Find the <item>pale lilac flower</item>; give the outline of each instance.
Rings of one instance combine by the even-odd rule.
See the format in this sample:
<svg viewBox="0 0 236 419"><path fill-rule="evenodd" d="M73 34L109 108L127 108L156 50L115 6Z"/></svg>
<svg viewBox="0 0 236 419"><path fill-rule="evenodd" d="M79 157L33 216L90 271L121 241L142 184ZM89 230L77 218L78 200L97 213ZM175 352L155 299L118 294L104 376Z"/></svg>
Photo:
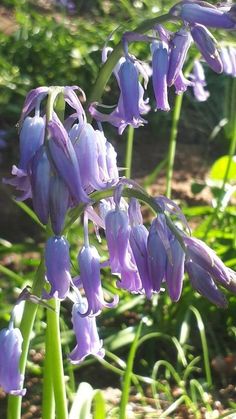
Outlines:
<svg viewBox="0 0 236 419"><path fill-rule="evenodd" d="M217 43L215 39L205 26L196 24L191 28L191 34L196 45L199 50L207 63L214 72L218 73L222 73L223 69L223 65L216 44Z"/></svg>
<svg viewBox="0 0 236 419"><path fill-rule="evenodd" d="M228 75L232 75L233 73L233 64L229 53L229 49L226 47L221 47L220 52L221 59L223 64L223 72Z"/></svg>
<svg viewBox="0 0 236 419"><path fill-rule="evenodd" d="M47 96L49 89L49 87L43 86L31 90L27 95L24 103L21 115L20 121L23 121L26 116L34 109L38 106L43 99Z"/></svg>
<svg viewBox="0 0 236 419"><path fill-rule="evenodd" d="M189 276L192 287L202 295L212 302L218 306L223 308L227 307L227 302L223 294L219 290L216 285L211 276L208 272L196 263L192 261L187 261L185 264L185 268Z"/></svg>
<svg viewBox="0 0 236 419"><path fill-rule="evenodd" d="M186 57L189 48L191 44L191 35L187 29L182 28L177 32L176 32L170 44L171 49L170 52L169 65L167 78L167 82L168 86L172 86L182 70Z"/></svg>
<svg viewBox="0 0 236 419"><path fill-rule="evenodd" d="M81 317L81 313L84 313L87 309L87 305L83 302L79 303L74 303L72 311L72 317L73 329L75 333L77 342L76 346L70 354L69 358L72 364L78 364L84 360L87 356L92 355L97 356L102 358L105 356L105 352L102 346L103 345L103 341L99 339L98 333L96 325L96 320L94 316Z"/></svg>
<svg viewBox="0 0 236 419"><path fill-rule="evenodd" d="M162 228L166 235L165 241L169 240L167 228L165 221L162 215L158 215L156 219L153 220L149 233L147 244L148 261L150 276L152 280L152 287L153 291L158 292L160 291L163 280L165 280L166 269L167 259L167 254L166 249L163 243L163 234L160 234L160 231Z"/></svg>
<svg viewBox="0 0 236 419"><path fill-rule="evenodd" d="M36 213L40 220L43 224L47 224L49 215L49 194L50 182L51 170L50 163L48 159L47 152L45 146L41 146L33 158L31 168L32 172L31 179L32 194L33 206Z"/></svg>
<svg viewBox="0 0 236 419"><path fill-rule="evenodd" d="M156 41L151 44L152 60L152 71L153 69L152 79L153 87L156 100L156 109L160 109L165 111L169 111L170 107L168 101L167 77L169 65L169 51L168 44L163 41Z"/></svg>
<svg viewBox="0 0 236 419"><path fill-rule="evenodd" d="M209 27L227 29L233 29L236 27L236 23L231 10L231 13L225 13L221 10L205 2L201 2L183 1L174 6L170 11L170 13L181 18L182 20L191 24L198 23Z"/></svg>
<svg viewBox="0 0 236 419"><path fill-rule="evenodd" d="M236 77L236 50L233 46L229 46L228 50L229 52L230 57L232 64L232 76L235 77Z"/></svg>
<svg viewBox="0 0 236 419"><path fill-rule="evenodd" d="M24 396L26 392L26 389L23 389L23 374L20 373L19 366L20 357L21 357L23 339L20 330L17 328L13 328L10 324L9 328L2 329L0 332L0 385L3 389L6 392L16 396Z"/></svg>
<svg viewBox="0 0 236 419"><path fill-rule="evenodd" d="M193 81L193 89L194 95L197 101L202 102L207 100L210 95L209 91L205 90L206 82L205 76L204 69L200 61L195 59L194 63L193 72L191 76Z"/></svg>
<svg viewBox="0 0 236 419"><path fill-rule="evenodd" d="M15 177L11 178L3 178L3 182L4 184L8 184L12 186L17 190L22 192L23 194L15 199L19 201L23 201L27 199L32 197L32 194L30 176L24 171L26 170L19 169L17 166L13 165L11 174Z"/></svg>
<svg viewBox="0 0 236 419"><path fill-rule="evenodd" d="M68 294L71 282L70 267L69 242L63 237L51 237L46 241L45 251L45 255L46 277L51 286L50 294L49 292L48 297L56 297L60 299L64 299Z"/></svg>
<svg viewBox="0 0 236 419"><path fill-rule="evenodd" d="M178 95L186 91L189 86L193 86L194 84L193 82L188 80L184 75L182 71L180 71L180 72L176 79L174 83L175 89L175 93Z"/></svg>
<svg viewBox="0 0 236 419"><path fill-rule="evenodd" d="M81 314L81 316L98 315L101 311L103 307L112 308L117 305L118 301L118 296L115 296L112 302L109 303L105 301L102 288L100 274L100 257L97 250L94 246L90 246L89 244L85 244L79 253L78 257L78 261L80 269L80 282L84 289L88 304L87 310Z"/></svg>

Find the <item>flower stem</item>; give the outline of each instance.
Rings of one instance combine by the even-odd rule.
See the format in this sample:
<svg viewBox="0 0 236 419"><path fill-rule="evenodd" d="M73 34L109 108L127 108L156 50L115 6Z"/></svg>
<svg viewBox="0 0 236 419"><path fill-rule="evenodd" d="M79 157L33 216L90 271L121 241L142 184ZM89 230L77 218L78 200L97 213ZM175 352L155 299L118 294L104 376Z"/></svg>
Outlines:
<svg viewBox="0 0 236 419"><path fill-rule="evenodd" d="M49 359L51 359L52 365L51 371L52 375L52 381L54 393L56 411L56 415L57 419L67 419L68 417L67 403L66 394L63 364L61 344L60 333L59 321L60 307L60 301L54 298L49 302L53 310L48 310L47 317L48 322L47 324L48 328L48 332L50 335L50 344L48 348L49 352Z"/></svg>
<svg viewBox="0 0 236 419"><path fill-rule="evenodd" d="M29 349L30 341L30 337L33 327L38 305L33 303L29 301L26 301L22 318L20 328L23 337L22 352L19 368L20 368L20 372L24 375L25 373L26 363ZM10 395L8 399L8 404L7 419L21 419L21 408L22 396L12 396ZM35 276L32 288L32 295L40 296L43 288L44 280L44 262L42 258L39 266Z"/></svg>
<svg viewBox="0 0 236 419"><path fill-rule="evenodd" d="M126 146L125 166L125 174L126 178L130 178L131 177L132 161L133 148L134 134L134 128L131 126L129 126L128 129L127 141Z"/></svg>
<svg viewBox="0 0 236 419"><path fill-rule="evenodd" d="M55 417L55 403L53 387L52 376L52 371L53 359L51 359L50 347L51 345L51 333L48 326L47 325L46 336L46 340L45 355L44 366L43 389L42 417L44 419L54 419ZM47 310L47 318L48 316L49 310Z"/></svg>
<svg viewBox="0 0 236 419"><path fill-rule="evenodd" d="M173 170L175 157L178 128L180 117L183 99L183 95L182 93L178 95L176 95L174 108L173 113L172 123L170 137L169 147L168 154L167 173L167 177L166 194L168 198L171 198L171 187L173 174Z"/></svg>

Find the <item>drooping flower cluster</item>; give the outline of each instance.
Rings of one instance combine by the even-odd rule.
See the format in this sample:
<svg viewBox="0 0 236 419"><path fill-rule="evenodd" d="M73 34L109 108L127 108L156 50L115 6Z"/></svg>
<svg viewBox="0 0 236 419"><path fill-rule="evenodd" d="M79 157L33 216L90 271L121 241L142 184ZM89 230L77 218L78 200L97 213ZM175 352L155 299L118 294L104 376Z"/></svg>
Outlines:
<svg viewBox="0 0 236 419"><path fill-rule="evenodd" d="M207 27L236 30L236 21L234 8L215 7L206 2L196 1L182 1L173 7L169 13L171 18L183 21L183 26L175 33L168 31L161 25L154 26L156 37L150 37L136 33L128 32L123 36L124 55L113 70L120 90L118 105L112 113L108 114L103 113L97 109L98 103L91 104L90 111L93 117L99 121L108 122L117 127L120 135L128 124L136 128L147 122L140 116L149 112L148 99L143 100L144 90L139 80L139 75L144 76L145 83L144 87L147 87L149 72L144 70L146 66L134 57L128 53L128 42L138 41L151 42L152 64L152 83L156 104L156 108L165 111L169 111L168 91L171 86L175 86L175 93L179 94L186 91L189 86L193 86L196 99L200 101L205 101L209 95L204 89L205 81L203 70L199 68L200 64L194 65L194 71L190 81L184 77L183 70L189 48L193 42L201 55L201 59L205 61L211 69L217 73L227 72L227 74L234 75L235 54L226 48L220 49L216 40ZM106 48L102 58L104 62L107 58ZM229 70L229 59L231 63L231 70Z"/></svg>
<svg viewBox="0 0 236 419"><path fill-rule="evenodd" d="M142 116L149 111L148 99L144 99L144 90L139 79L141 74L147 86L149 69L128 52L128 41L139 40L151 42L152 64L152 80L157 109L169 110L168 89L174 85L177 94L184 92L192 84L199 100L205 100L208 94L204 89L206 83L203 68L199 61L195 61L193 74L190 81L183 76L183 68L190 45L194 41L203 58L214 71L235 75L235 54L227 48L219 53L214 39L207 28L211 27L232 29L236 27L234 6L229 10L212 7L206 2L185 0L171 9L170 18L182 20L184 26L175 33L171 33L158 24L154 29L157 36L152 37L129 33L123 37L124 55L113 69L120 91L118 103L113 112L107 116L99 111L96 104L90 104L90 112L98 122L98 130L88 123L84 109L75 92L77 90L84 94L77 86L67 87L42 87L32 90L26 98L20 121L20 158L18 166L12 166L12 179L5 179L5 183L12 185L23 194L18 199L32 198L33 208L41 223L52 229L52 236L48 238L45 247L45 287L41 296L46 299L54 297L62 300L69 297L73 300L72 321L77 343L69 357L72 363L79 363L90 354L103 357L104 351L96 326L96 318L104 308L112 308L118 304L118 298L103 290L101 279L101 262L97 248L89 243L88 218L93 221L99 238L98 228L104 229L109 255L109 259L106 264L117 278L116 286L130 292L145 295L149 300L165 288L172 301L179 301L183 287L184 271L188 274L192 287L219 307L225 307L227 302L219 287L236 292L236 274L224 265L214 252L201 241L191 237L186 233L187 223L179 207L172 201L164 197L154 198L152 203L157 212L149 229L143 224L140 206L135 197L127 201L121 196L125 183L135 189L134 181L119 180L115 149L105 138L100 122L107 121L117 127L121 134L127 125L138 127L146 122ZM0 332L0 385L11 394L24 395L23 378L19 370L22 339L20 331L11 325ZM70 245L65 235L65 221L68 211L81 203L84 207L84 243L78 254L78 275L71 277ZM114 187L114 196L101 200L99 214L94 210L91 195L94 191L104 191L104 198L109 187ZM171 219L172 214L183 224L181 230ZM103 61L107 60L109 49L103 51ZM142 196L151 200L142 190Z"/></svg>

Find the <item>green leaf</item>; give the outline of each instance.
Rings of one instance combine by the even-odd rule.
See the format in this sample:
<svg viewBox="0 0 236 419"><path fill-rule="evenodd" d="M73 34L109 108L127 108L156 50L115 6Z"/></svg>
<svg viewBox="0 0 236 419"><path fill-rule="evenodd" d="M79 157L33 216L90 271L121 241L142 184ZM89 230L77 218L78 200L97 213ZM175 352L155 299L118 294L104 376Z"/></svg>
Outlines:
<svg viewBox="0 0 236 419"><path fill-rule="evenodd" d="M220 181L219 180L223 181L227 167L229 160L229 156L224 156L220 158L213 164L209 174L209 179L215 181L213 180ZM228 181L230 182L236 181L236 156L233 156L230 166L230 167L228 175Z"/></svg>

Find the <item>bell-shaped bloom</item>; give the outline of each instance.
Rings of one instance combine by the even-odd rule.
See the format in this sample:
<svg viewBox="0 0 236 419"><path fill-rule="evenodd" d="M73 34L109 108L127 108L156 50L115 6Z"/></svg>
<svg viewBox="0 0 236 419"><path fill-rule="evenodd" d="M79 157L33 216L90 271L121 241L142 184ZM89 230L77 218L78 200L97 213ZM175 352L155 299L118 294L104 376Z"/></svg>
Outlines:
<svg viewBox="0 0 236 419"><path fill-rule="evenodd" d="M70 139L65 129L59 120L55 118L49 122L50 140L49 138L48 144L50 155L58 173L66 184L73 198L78 202L82 202L89 203L89 199L82 187L79 165L74 148Z"/></svg>
<svg viewBox="0 0 236 419"><path fill-rule="evenodd" d="M220 292L212 278L210 274L204 269L193 261L189 261L185 263L185 268L189 276L190 281L193 288L210 301L218 306L223 308L227 307L227 302L225 296Z"/></svg>
<svg viewBox="0 0 236 419"><path fill-rule="evenodd" d="M39 116L35 115L34 117L26 117L22 125L20 133L20 157L19 168L28 172L29 164L32 158L43 143L44 142L45 128L45 119Z"/></svg>
<svg viewBox="0 0 236 419"><path fill-rule="evenodd" d="M235 19L233 18L232 13L225 13L221 10L209 4L205 2L200 2L184 1L176 5L170 10L170 14L177 16L182 18L182 20L191 24L198 23L204 25L208 27L216 28L229 29L235 29L236 25Z"/></svg>
<svg viewBox="0 0 236 419"><path fill-rule="evenodd" d="M216 73L222 73L223 69L222 59L221 61L220 55L216 46L216 40L208 30L207 28L202 25L196 24L191 28L191 34L196 45L199 50L207 63Z"/></svg>
<svg viewBox="0 0 236 419"><path fill-rule="evenodd" d="M168 86L172 86L176 80L182 70L186 57L189 48L191 44L191 36L188 30L181 28L175 35L170 44L171 49L170 52L169 65L167 78L167 82Z"/></svg>
<svg viewBox="0 0 236 419"><path fill-rule="evenodd" d="M45 96L47 96L49 89L49 87L43 86L40 87L36 88L31 90L27 95L24 103L21 115L20 121L23 121L26 116L34 109L38 106Z"/></svg>
<svg viewBox="0 0 236 419"><path fill-rule="evenodd" d="M117 164L117 154L113 146L106 138L103 132L104 131L96 130L97 143L98 157L98 162L100 177L106 184L111 186L116 184L119 180L119 176Z"/></svg>
<svg viewBox="0 0 236 419"><path fill-rule="evenodd" d="M23 374L20 373L19 366L20 357L21 357L23 339L20 330L17 328L10 327L4 329L0 331L0 385L3 389L6 392L16 396L23 396L27 391L23 387Z"/></svg>
<svg viewBox="0 0 236 419"><path fill-rule="evenodd" d="M153 284L152 279L150 275L148 263L148 252L147 247L148 235L149 233L147 229L144 225L140 224L132 227L130 234L130 245L139 274L141 282L141 288L145 293L148 299L151 299L153 291Z"/></svg>
<svg viewBox="0 0 236 419"><path fill-rule="evenodd" d="M184 268L185 254L179 242L176 237L172 233L172 237L170 239L170 248L171 256L168 260L166 268L166 282L168 290L169 295L172 301L178 301L180 297L182 290L184 274Z"/></svg>
<svg viewBox="0 0 236 419"><path fill-rule="evenodd" d="M49 215L49 194L50 182L51 170L50 163L48 159L47 152L45 146L41 146L33 158L31 167L32 173L31 180L32 194L33 206L36 213L40 220L43 224L47 224Z"/></svg>
<svg viewBox="0 0 236 419"><path fill-rule="evenodd" d="M152 71L153 69L152 80L153 86L156 102L156 109L160 109L165 111L169 111L170 107L168 101L167 77L169 65L169 57L168 44L163 41L156 41L151 44L152 60Z"/></svg>
<svg viewBox="0 0 236 419"><path fill-rule="evenodd" d="M64 225L65 218L69 205L69 191L67 186L63 180L55 173L50 179L49 202L49 206L50 218L52 226L53 232L58 236L60 235Z"/></svg>
<svg viewBox="0 0 236 419"><path fill-rule="evenodd" d="M162 215L158 215L156 219L153 220L149 233L147 244L148 260L150 277L152 278L153 287L153 291L159 292L161 287L162 282L165 280L166 269L167 259L167 255L166 248L163 242L163 234L167 235L164 239L165 241L169 241L168 232L166 226L165 221Z"/></svg>
<svg viewBox="0 0 236 419"><path fill-rule="evenodd" d="M142 290L142 284L139 272L137 267L135 263L135 261L131 248L129 248L128 251L129 257L132 264L132 269L122 268L121 267L120 275L120 279L116 282L116 286L123 289L128 291L131 293L140 293Z"/></svg>
<svg viewBox="0 0 236 419"><path fill-rule="evenodd" d="M233 64L232 60L230 56L229 49L226 47L221 47L220 52L221 59L223 64L223 71L224 73L229 75L233 75Z"/></svg>
<svg viewBox="0 0 236 419"><path fill-rule="evenodd" d="M194 84L194 83L188 80L184 75L182 71L180 71L180 72L176 79L174 83L175 89L175 93L179 95L180 94L186 91L189 86L193 86Z"/></svg>
<svg viewBox="0 0 236 419"><path fill-rule="evenodd" d="M183 238L185 243L188 256L189 259L199 265L203 269L207 271L214 280L218 282L224 286L226 284L230 284L231 280L230 275L230 271L219 258L214 251L203 242L201 240L191 237L184 236Z"/></svg>
<svg viewBox="0 0 236 419"><path fill-rule="evenodd" d="M131 270L136 271L137 269L135 265L131 260L131 256L129 250L129 240L130 232L129 219L128 215L126 211L122 210L117 207L115 210L108 211L105 218L105 230L107 242L110 258L110 264L112 273L119 273L123 270Z"/></svg>
<svg viewBox="0 0 236 419"><path fill-rule="evenodd" d="M46 241L45 251L45 255L46 277L51 286L49 297L56 297L60 299L64 299L68 294L71 282L70 267L69 242L63 237L51 237Z"/></svg>
<svg viewBox="0 0 236 419"><path fill-rule="evenodd" d="M32 197L32 193L31 186L30 177L26 171L18 168L17 166L13 165L12 168L12 172L11 172L14 177L12 178L3 178L3 182L4 184L8 184L14 187L17 191L21 191L22 195L16 198L19 201L23 201L27 199Z"/></svg>
<svg viewBox="0 0 236 419"><path fill-rule="evenodd" d="M135 65L132 61L127 59L121 65L119 71L120 86L122 94L123 106L127 122L128 121L136 123L140 119L139 106L139 86L138 73L137 69Z"/></svg>
<svg viewBox="0 0 236 419"><path fill-rule="evenodd" d="M111 308L118 304L118 297L116 296L113 301L109 303L105 301L101 284L100 271L100 257L97 250L94 246L84 245L78 255L78 261L80 269L80 282L84 289L88 304L87 311L80 313L82 317L83 316L94 315L98 315L101 311L103 307Z"/></svg>
<svg viewBox="0 0 236 419"><path fill-rule="evenodd" d="M197 101L202 102L207 100L210 94L205 88L206 84L204 69L200 61L195 59L194 63L193 72L191 76L193 81L193 89L194 95Z"/></svg>
<svg viewBox="0 0 236 419"><path fill-rule="evenodd" d="M92 355L97 356L103 358L105 355L105 351L102 346L103 346L103 341L99 339L99 337L96 324L96 320L94 316L81 317L81 313L85 312L87 308L85 302L75 303L72 310L72 317L73 329L75 333L77 343L75 347L70 354L69 358L72 364L78 364L84 360L87 356Z"/></svg>
<svg viewBox="0 0 236 419"><path fill-rule="evenodd" d="M228 48L229 54L231 60L232 66L232 76L235 77L236 77L236 50L233 46L229 46Z"/></svg>

